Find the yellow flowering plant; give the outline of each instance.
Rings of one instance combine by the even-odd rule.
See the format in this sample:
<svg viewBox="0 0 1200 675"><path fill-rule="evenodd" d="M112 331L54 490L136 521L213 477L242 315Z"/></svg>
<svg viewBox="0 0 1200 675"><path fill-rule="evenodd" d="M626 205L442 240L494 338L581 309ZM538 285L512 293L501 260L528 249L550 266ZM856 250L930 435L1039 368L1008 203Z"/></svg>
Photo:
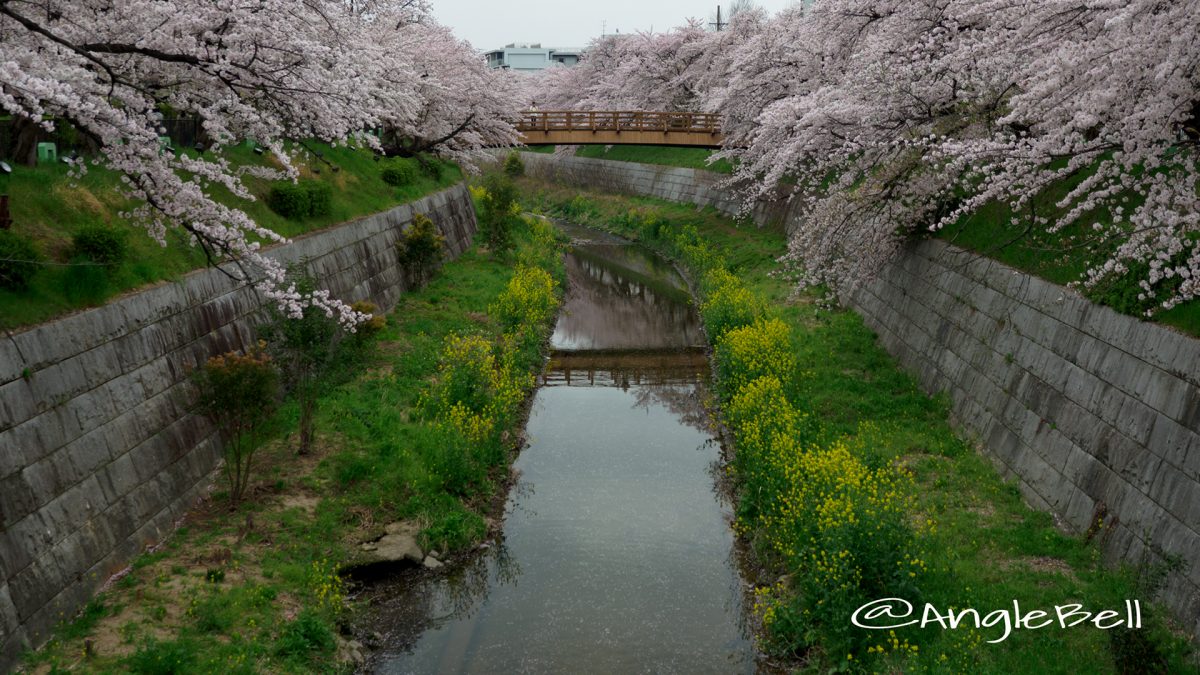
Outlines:
<svg viewBox="0 0 1200 675"><path fill-rule="evenodd" d="M716 340L716 361L723 388L730 392L737 392L757 378L767 376L773 377L786 386L795 379L796 363L789 326L779 319L757 319L751 324L731 329Z"/></svg>

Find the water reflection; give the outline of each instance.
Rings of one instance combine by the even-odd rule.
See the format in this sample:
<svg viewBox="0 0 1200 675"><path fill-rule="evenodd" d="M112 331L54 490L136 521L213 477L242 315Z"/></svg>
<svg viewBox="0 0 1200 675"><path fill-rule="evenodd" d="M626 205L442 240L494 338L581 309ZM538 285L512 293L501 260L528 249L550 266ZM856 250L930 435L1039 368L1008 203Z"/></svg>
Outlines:
<svg viewBox="0 0 1200 675"><path fill-rule="evenodd" d="M568 298L552 339L552 345L559 350L598 350L619 349L660 350L702 346L704 342L697 315L691 305L683 282L669 265L630 244L590 244L576 247L566 259Z"/></svg>
<svg viewBox="0 0 1200 675"><path fill-rule="evenodd" d="M579 244L568 258L569 295L552 340L556 350L541 379L527 429L530 443L516 463L519 479L508 500L503 535L482 555L445 576L425 575L420 583L402 580L376 604L387 645L370 666L385 673L498 672L753 672L753 652L742 621L742 588L732 553L731 512L714 489L714 466L719 453L703 409L707 368L698 321L681 282L669 265L626 245L603 240Z"/></svg>

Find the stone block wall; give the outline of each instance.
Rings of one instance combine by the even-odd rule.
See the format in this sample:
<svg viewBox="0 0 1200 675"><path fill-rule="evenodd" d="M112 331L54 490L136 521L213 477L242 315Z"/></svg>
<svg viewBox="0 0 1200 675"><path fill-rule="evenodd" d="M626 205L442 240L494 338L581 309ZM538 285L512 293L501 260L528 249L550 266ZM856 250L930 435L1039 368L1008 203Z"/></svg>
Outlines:
<svg viewBox="0 0 1200 675"><path fill-rule="evenodd" d="M104 306L0 337L0 672L10 669L24 646L40 644L59 621L70 617L106 580L146 546L160 540L205 491L221 456L218 441L206 420L188 413L188 372L210 356L246 346L254 340L254 327L263 315L258 294L213 268L115 300ZM395 305L404 284L394 245L416 212L430 216L444 236L451 257L468 248L477 226L468 189L461 184L421 200L298 239L273 249L269 255L286 262L303 261L334 296L347 301L370 300L385 310Z"/></svg>
<svg viewBox="0 0 1200 675"><path fill-rule="evenodd" d="M743 203L719 185L727 176L704 170L586 158L523 152L521 156L528 176L567 185L590 188L619 193L650 196L672 201L712 207L722 213L732 217L738 217ZM792 217L792 203L786 199L759 200L747 215L759 224L772 224L785 223Z"/></svg>
<svg viewBox="0 0 1200 675"><path fill-rule="evenodd" d="M956 425L978 441L1006 476L1016 480L1028 504L1053 513L1063 529L1085 534L1102 520L1103 527L1095 532L1109 561L1158 562L1156 547L1185 561L1183 569L1169 578L1162 598L1195 635L1200 635L1200 341L1091 303L1074 292L937 240L911 246L875 279L846 295L886 348L931 391L949 392Z"/></svg>
<svg viewBox="0 0 1200 675"><path fill-rule="evenodd" d="M956 428L976 441L1006 476L1016 480L1027 502L1054 515L1062 528L1085 535L1098 520L1104 524L1096 533L1108 561L1154 561L1156 549L1184 560L1183 569L1169 577L1161 598L1194 635L1200 637L1200 341L1091 303L1074 292L937 240L911 245L875 279L844 295L842 301L856 309L886 348L931 392L949 392ZM711 206L730 214L738 204L717 185L720 177L704 171L525 153L527 174L569 184ZM796 216L785 203L759 203L753 213L759 225L781 220L786 228Z"/></svg>

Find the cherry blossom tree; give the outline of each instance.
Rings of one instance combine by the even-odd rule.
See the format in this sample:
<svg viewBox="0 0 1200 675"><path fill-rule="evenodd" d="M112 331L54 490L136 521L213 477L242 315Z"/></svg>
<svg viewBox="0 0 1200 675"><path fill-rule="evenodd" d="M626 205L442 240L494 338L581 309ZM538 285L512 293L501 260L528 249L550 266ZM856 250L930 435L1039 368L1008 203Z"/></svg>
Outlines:
<svg viewBox="0 0 1200 675"><path fill-rule="evenodd" d="M261 242L283 241L281 236L257 224L243 211L217 203L209 194L218 184L244 200L254 198L241 179L247 171L292 178L298 175L288 140L314 139L332 143L351 142L380 147L367 130L395 123L424 147L461 159L483 144L512 142L511 117L495 114L509 103L490 83L469 46L455 41L426 15L426 5L412 0L259 0L242 4L201 0L42 0L37 3L1 0L0 9L0 110L49 128L65 121L87 137L100 150L92 162L120 171L128 193L142 204L127 215L144 224L153 237L165 245L168 229L179 228L215 262L236 262L221 268L253 284L292 316L299 316L307 306L317 306L351 328L365 317L320 290L302 294L286 281L284 268L261 252ZM198 118L214 153L163 152L158 143L164 110ZM280 162L281 172L234 167L219 154L222 146L252 138ZM456 133L448 133L450 108L457 107L473 120ZM423 52L432 51L445 62L431 75L436 85L427 82ZM471 78L469 88L452 91L452 79ZM76 162L76 171L86 171L86 162Z"/></svg>
<svg viewBox="0 0 1200 675"><path fill-rule="evenodd" d="M541 93L535 101L540 109L616 110L686 110L697 106L697 98L693 88L695 80L688 72L692 63L709 51L699 47L709 36L697 21L690 21L683 26L665 33L643 33L607 35L592 41L579 64L569 68L553 68L534 76L539 81Z"/></svg>
<svg viewBox="0 0 1200 675"><path fill-rule="evenodd" d="M381 105L385 131L384 148L389 154L412 155L423 152L433 152L470 168L488 157L486 148L514 146L519 138L514 126L521 111L527 106L521 82L504 71L492 71L468 43L458 40L448 28L437 24L427 16L413 21L374 21L374 42L390 50L399 50L406 58L408 69L400 78L389 76L388 87L398 78L400 87L414 89L416 106L409 108L385 102Z"/></svg>
<svg viewBox="0 0 1200 675"><path fill-rule="evenodd" d="M1067 227L1090 230L1089 244L1106 255L1081 282L1093 286L1131 275L1139 277L1144 301L1166 307L1200 296L1200 210L1197 203L1200 96L1200 0L822 0L809 7L796 6L771 17L756 11L743 12L723 32L694 35L694 24L663 34L607 38L593 44L576 73L560 73L547 80L551 99L582 108L702 109L723 115L724 153L739 167L730 182L747 200L776 197L782 188L801 203L804 215L790 240L790 256L810 281L845 286L869 277L910 237L939 230L990 203L1007 204L1027 231L1050 235ZM1063 186L1069 191L1048 209L1042 196Z"/></svg>
<svg viewBox="0 0 1200 675"><path fill-rule="evenodd" d="M820 281L848 284L868 276L913 232L943 228L990 202L1005 202L1035 227L1051 233L1072 224L1085 224L1116 247L1110 259L1089 271L1086 284L1100 283L1140 265L1147 271L1141 283L1146 298L1157 297L1164 308L1197 296L1200 252L1197 248L1196 106L1200 98L1200 43L1194 39L1200 19L1200 4L1194 1L1078 2L825 0L809 12L779 17L793 24L794 42L811 55L802 67L770 67L764 79L788 80L795 91L763 89L758 117L734 133L747 147L728 151L740 161L738 178L749 196L761 195L785 179L806 202L809 214L792 238L792 256ZM1079 183L1046 214L1034 211L1035 198L1051 185L1070 179ZM712 96L714 107L730 107L728 94ZM749 86L735 97L745 106L753 94ZM748 115L733 114L734 123L745 123Z"/></svg>

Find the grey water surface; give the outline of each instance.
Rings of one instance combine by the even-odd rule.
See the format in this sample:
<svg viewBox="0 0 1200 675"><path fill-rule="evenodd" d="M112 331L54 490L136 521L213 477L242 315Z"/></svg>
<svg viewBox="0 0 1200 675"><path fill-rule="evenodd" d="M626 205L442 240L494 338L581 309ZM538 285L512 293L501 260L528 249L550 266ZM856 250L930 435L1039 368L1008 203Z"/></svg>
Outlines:
<svg viewBox="0 0 1200 675"><path fill-rule="evenodd" d="M733 673L754 671L754 652L744 624L743 595L730 527L731 509L716 487L719 452L702 405L708 371L699 321L682 280L667 263L627 243L582 228L567 228L576 241L567 257L568 295L552 339L552 356L535 397L527 428L529 442L514 466L519 475L507 503L502 535L485 553L443 575L424 575L400 584L377 603L386 642L370 666L383 673Z"/></svg>

